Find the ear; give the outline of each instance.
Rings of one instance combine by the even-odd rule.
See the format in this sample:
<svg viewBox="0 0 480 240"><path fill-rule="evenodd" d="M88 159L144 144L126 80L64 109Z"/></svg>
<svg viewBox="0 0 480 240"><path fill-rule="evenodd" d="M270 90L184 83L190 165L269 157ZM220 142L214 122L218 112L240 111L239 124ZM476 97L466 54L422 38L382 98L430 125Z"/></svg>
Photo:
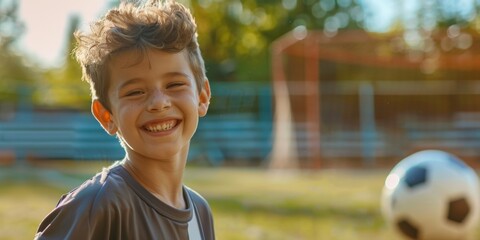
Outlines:
<svg viewBox="0 0 480 240"><path fill-rule="evenodd" d="M91 111L97 120L105 130L108 134L112 135L116 134L117 130L118 130L114 122L112 121L111 114L98 100L94 100L92 103Z"/></svg>
<svg viewBox="0 0 480 240"><path fill-rule="evenodd" d="M211 95L209 83L208 79L205 79L203 88L202 89L200 92L199 97L199 104L198 113L200 117L202 117L206 115L210 102Z"/></svg>

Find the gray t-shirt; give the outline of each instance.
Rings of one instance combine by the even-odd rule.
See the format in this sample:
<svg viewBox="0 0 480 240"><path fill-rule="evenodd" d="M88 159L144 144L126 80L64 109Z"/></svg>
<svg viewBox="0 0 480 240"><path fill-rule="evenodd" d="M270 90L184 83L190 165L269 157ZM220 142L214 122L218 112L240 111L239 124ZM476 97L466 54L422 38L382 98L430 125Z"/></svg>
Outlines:
<svg viewBox="0 0 480 240"><path fill-rule="evenodd" d="M198 229L203 240L211 240L215 239L211 212L207 202L196 192L184 186L183 191L187 209L176 209L159 200L138 183L121 165L116 165L103 171L62 197L54 210L44 219L40 225L35 238L40 240L45 239L77 239L81 240L94 239L104 240L108 239L123 240L145 239L188 240L189 224L198 223ZM196 221L191 221L193 216L197 216Z"/></svg>

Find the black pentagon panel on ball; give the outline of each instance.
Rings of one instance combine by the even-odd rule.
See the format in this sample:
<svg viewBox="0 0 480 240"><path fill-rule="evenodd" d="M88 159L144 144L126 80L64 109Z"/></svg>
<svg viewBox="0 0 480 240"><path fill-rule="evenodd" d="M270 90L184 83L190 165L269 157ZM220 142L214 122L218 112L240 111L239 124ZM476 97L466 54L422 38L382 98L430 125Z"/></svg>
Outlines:
<svg viewBox="0 0 480 240"><path fill-rule="evenodd" d="M418 228L411 224L408 220L404 219L402 219L397 222L397 226L401 233L402 233L409 238L413 240L419 239L419 232Z"/></svg>
<svg viewBox="0 0 480 240"><path fill-rule="evenodd" d="M454 222L458 223L462 223L467 217L469 214L470 210L470 206L468 202L465 198L460 198L450 201L448 204L448 212L447 219Z"/></svg>
<svg viewBox="0 0 480 240"><path fill-rule="evenodd" d="M415 166L410 168L409 168L405 174L404 179L405 183L411 188L413 188L417 186L425 183L427 179L427 170L425 167L421 166Z"/></svg>

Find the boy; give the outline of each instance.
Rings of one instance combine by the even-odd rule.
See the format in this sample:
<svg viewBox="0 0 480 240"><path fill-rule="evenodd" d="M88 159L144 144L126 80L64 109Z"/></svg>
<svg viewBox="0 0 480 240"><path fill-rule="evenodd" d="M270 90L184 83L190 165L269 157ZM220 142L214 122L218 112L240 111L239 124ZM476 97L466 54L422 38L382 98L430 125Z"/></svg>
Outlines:
<svg viewBox="0 0 480 240"><path fill-rule="evenodd" d="M57 206L41 223L34 239L200 239L207 240L214 239L213 222L208 203L199 195L182 184L182 177L188 153L190 141L197 127L198 119L207 113L210 97L209 83L206 78L204 64L197 42L195 21L188 10L178 3L151 0L144 4L123 3L116 9L110 10L105 17L94 23L90 34L76 33L78 45L75 51L77 59L83 68L83 78L91 85L92 99L92 113L107 132L118 137L126 153L125 158L106 169L61 198Z"/></svg>

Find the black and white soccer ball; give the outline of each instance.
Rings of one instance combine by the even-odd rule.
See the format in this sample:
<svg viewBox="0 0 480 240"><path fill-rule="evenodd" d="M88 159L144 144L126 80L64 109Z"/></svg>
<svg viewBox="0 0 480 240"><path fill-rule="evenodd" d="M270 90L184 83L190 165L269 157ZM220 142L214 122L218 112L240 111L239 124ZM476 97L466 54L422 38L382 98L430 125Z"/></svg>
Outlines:
<svg viewBox="0 0 480 240"><path fill-rule="evenodd" d="M471 238L479 219L480 196L478 176L475 171L455 156L447 152L436 150L425 150L413 154L399 162L391 171L386 179L382 194L382 213L387 223L401 236L405 239L428 240L462 240Z"/></svg>

